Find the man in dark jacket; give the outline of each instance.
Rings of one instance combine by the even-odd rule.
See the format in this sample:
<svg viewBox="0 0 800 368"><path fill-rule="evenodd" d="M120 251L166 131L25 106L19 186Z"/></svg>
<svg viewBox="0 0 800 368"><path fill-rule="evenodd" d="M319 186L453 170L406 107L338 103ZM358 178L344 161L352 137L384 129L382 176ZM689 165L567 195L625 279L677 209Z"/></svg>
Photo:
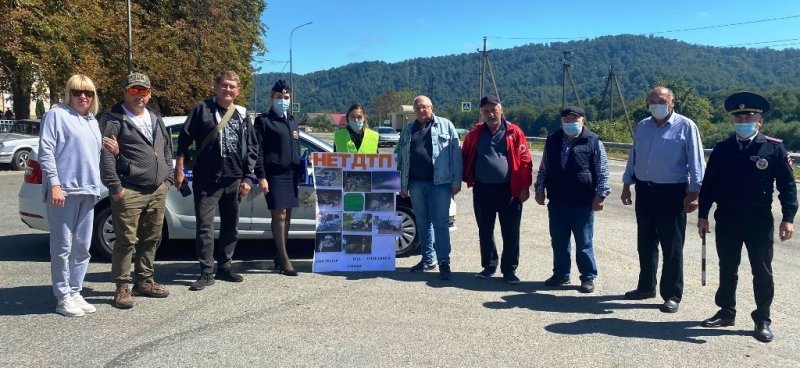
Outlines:
<svg viewBox="0 0 800 368"><path fill-rule="evenodd" d="M715 219L716 247L719 258L719 286L714 299L720 311L701 323L707 327L734 326L736 314L736 290L743 243L747 251L753 277L753 286L756 308L750 315L755 322L754 337L761 342L770 342L774 338L771 329L770 309L774 295L774 286L772 266L774 235L775 229L772 209L773 193L776 187L782 211L778 234L781 241L791 240L794 230L793 221L798 209L797 192L791 161L781 140L763 135L760 130L764 120L762 116L770 110L771 104L761 95L745 91L732 94L724 102L725 109L732 115L734 134L728 138L717 142L711 154L699 194L698 230L701 237L710 232L709 215L712 204L716 203Z"/></svg>
<svg viewBox="0 0 800 368"><path fill-rule="evenodd" d="M184 168L185 158L194 155L193 186L196 222L196 248L202 274L191 286L190 290L200 290L215 283L214 268L215 257L217 262L216 278L233 282L241 282L244 278L231 270L232 258L238 238L239 199L247 195L255 178L253 172L257 156L257 144L252 123L244 107L235 105L234 101L239 93L239 77L234 71L223 71L215 77L215 97L199 103L190 113L179 136L175 170L175 184L179 189L185 179ZM217 206L219 210L220 222L219 246L215 250L213 220ZM189 147L194 143L197 151L190 152Z"/></svg>
<svg viewBox="0 0 800 368"><path fill-rule="evenodd" d="M126 78L123 101L115 105L98 120L103 131L105 146L101 154L101 181L108 188L111 200L113 224L116 238L112 258L112 279L117 285L113 305L124 310L133 306L133 298L129 288L132 251L136 250L134 258L136 281L133 291L140 295L161 298L168 296L169 292L161 285L154 281L153 263L157 246L161 239L167 190L173 181L172 152L171 140L162 119L146 107L151 95L150 79L142 73L132 73Z"/></svg>
<svg viewBox="0 0 800 368"><path fill-rule="evenodd" d="M598 136L585 127L585 114L583 108L571 106L561 110L561 128L547 137L535 187L535 200L540 205L545 205L545 194L549 200L548 207L549 225L554 258L553 275L545 282L545 286L556 286L570 283L570 235L574 236L576 244L576 260L580 276L581 284L579 291L589 293L594 291L594 280L597 275L597 268L593 252L593 235L594 211L602 211L604 199L610 194L608 164L605 149Z"/></svg>

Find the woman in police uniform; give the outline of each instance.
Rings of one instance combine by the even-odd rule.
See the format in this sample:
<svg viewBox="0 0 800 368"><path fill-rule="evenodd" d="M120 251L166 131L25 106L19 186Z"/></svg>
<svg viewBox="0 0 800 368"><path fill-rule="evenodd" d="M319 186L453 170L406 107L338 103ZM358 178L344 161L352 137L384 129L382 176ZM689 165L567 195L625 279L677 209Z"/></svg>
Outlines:
<svg viewBox="0 0 800 368"><path fill-rule="evenodd" d="M303 176L305 168L301 165L300 156L299 129L289 109L291 105L291 90L284 80L278 80L272 88L271 97L272 108L256 118L254 126L260 147L255 173L259 180L259 186L266 197L267 205L271 213L271 228L276 248L276 253L274 261L276 270L287 276L297 276L286 251L286 243L291 221L292 208L298 207L298 180Z"/></svg>
<svg viewBox="0 0 800 368"><path fill-rule="evenodd" d="M346 129L340 129L335 132L334 137L334 146L335 152L364 153L378 153L378 148L379 134L373 130L369 129L366 123L366 115L365 108L360 104L357 103L350 106L346 115L348 123Z"/></svg>

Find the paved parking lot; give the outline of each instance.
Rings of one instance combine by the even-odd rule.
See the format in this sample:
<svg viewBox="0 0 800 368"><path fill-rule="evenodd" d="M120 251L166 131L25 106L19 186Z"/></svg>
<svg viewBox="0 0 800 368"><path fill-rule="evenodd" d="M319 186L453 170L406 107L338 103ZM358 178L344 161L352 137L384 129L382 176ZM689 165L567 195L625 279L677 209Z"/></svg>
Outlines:
<svg viewBox="0 0 800 368"><path fill-rule="evenodd" d="M273 248L270 242L244 241L236 251L237 268L245 273L245 282L234 284L221 282L201 292L188 292L188 284L198 276L191 242L171 243L158 251L157 278L168 286L172 294L165 300L137 298L135 308L123 311L110 306L114 286L109 280L110 263L99 261L91 263L85 286L85 298L98 306L98 313L79 318L56 316L50 286L47 234L27 229L18 219L16 196L23 174L0 171L0 280L0 367L91 366L457 366L647 366L658 367L739 366L800 367L800 298L795 290L800 283L800 239L775 245L776 296L773 307L774 343L762 344L750 337L752 326L748 313L754 308L749 267L743 264L738 298L740 314L736 327L715 330L700 327L698 322L717 311L712 299L718 282L713 238L709 242L709 286L700 286L700 242L694 230L695 220L690 220L685 253L686 292L679 313L669 315L658 312L659 299L631 303L620 296L635 286L638 264L635 248L635 221L632 206L622 206L618 200L622 162L612 162L612 193L605 210L597 215L595 246L600 273L595 294L578 294L576 269L573 265L573 286L546 289L542 281L551 275L551 260L546 209L530 201L524 208L519 286L506 285L498 277L481 281L472 275L480 270L476 227L471 210L471 189L457 195L459 230L453 234L453 280L443 283L435 273L413 274L406 271L418 258L399 259L397 272L309 274L313 245L305 241L290 244L300 276L293 279L271 272Z"/></svg>

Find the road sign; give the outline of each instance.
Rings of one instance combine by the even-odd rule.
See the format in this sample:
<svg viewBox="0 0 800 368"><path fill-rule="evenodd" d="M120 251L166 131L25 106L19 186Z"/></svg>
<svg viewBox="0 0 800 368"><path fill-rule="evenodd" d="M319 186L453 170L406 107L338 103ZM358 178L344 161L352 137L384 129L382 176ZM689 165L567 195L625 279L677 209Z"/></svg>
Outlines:
<svg viewBox="0 0 800 368"><path fill-rule="evenodd" d="M300 103L292 103L292 113L299 113L300 111Z"/></svg>
<svg viewBox="0 0 800 368"><path fill-rule="evenodd" d="M467 102L469 101L465 102L461 102L461 110L464 111L471 111L471 102Z"/></svg>

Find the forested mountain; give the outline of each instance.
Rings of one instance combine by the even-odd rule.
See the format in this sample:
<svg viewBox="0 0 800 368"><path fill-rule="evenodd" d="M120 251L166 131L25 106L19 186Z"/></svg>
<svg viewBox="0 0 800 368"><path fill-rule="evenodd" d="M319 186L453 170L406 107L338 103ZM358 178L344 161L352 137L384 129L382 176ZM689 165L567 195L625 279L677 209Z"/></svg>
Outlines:
<svg viewBox="0 0 800 368"><path fill-rule="evenodd" d="M800 86L800 49L777 50L767 49L725 48L695 45L660 37L618 35L580 41L533 44L507 49L492 50L489 57L503 106L543 106L562 102L562 56L564 51L570 51L571 73L582 101L598 100L604 89L610 65L613 65L627 99L643 99L645 93L657 79L682 82L699 95L709 97L735 89L750 89L758 91L770 91ZM439 111L455 111L461 101L476 101L478 97L478 73L480 58L478 53L412 59L396 63L363 62L293 77L297 93L294 100L301 103L303 112L322 111L343 111L354 101L369 106L375 97L389 90L406 90L432 95ZM266 73L257 76L258 102L250 100L250 107L261 111L266 108L266 94L277 78L288 79L288 74ZM490 91L491 83L487 77L486 92ZM568 95L568 103L575 101Z"/></svg>

